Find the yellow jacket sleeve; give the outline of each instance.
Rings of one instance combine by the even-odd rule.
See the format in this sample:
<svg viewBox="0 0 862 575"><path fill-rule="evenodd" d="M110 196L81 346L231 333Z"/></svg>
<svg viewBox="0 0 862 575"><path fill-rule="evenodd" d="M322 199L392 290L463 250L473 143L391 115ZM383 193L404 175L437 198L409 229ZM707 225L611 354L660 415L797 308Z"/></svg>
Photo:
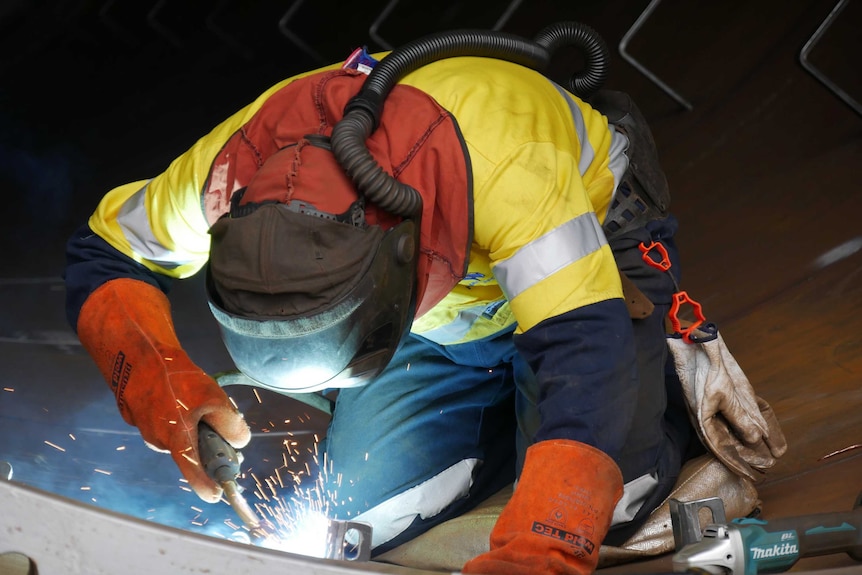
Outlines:
<svg viewBox="0 0 862 575"><path fill-rule="evenodd" d="M155 272L176 278L185 278L195 274L205 265L209 256L209 224L203 210L201 194L214 159L226 141L245 124L272 94L294 80L318 72L314 70L292 77L273 86L251 103L222 122L171 163L165 171L151 179L138 181L118 186L105 195L88 221L90 228L120 252Z"/></svg>
<svg viewBox="0 0 862 575"><path fill-rule="evenodd" d="M469 152L473 177L474 217L474 245L467 279L453 291L453 299L464 301L466 292L478 286L500 285L522 332L543 320L595 302L622 297L618 270L600 227L611 197L627 166L625 138L609 126L605 117L537 72L504 61L474 58L452 58L428 65L407 76L403 81L429 93L456 117ZM422 325L423 330L432 330L434 326Z"/></svg>

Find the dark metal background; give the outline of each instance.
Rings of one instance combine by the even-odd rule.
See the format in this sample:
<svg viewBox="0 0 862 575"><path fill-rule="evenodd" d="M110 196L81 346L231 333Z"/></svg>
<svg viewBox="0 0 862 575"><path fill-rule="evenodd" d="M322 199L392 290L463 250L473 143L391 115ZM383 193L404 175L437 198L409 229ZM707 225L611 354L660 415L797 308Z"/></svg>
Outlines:
<svg viewBox="0 0 862 575"><path fill-rule="evenodd" d="M630 92L652 124L682 226L683 284L717 323L760 394L770 401L784 424L791 449L760 487L767 516L848 508L860 487L862 430L862 193L862 118L854 105L862 100L860 2L824 0L636 1L370 1L361 4L326 0L104 2L6 0L0 10L0 187L4 204L0 285L0 458L12 462L17 480L78 499L192 530L221 530L230 509L204 505L182 487L168 457L149 451L116 412L110 393L64 320L62 275L64 239L89 216L102 194L115 185L155 175L210 128L278 80L321 64L342 60L359 44L378 51L435 31L467 27L496 28L528 37L555 20L578 20L597 28L613 50L609 87ZM282 464L282 440L291 439L304 451L325 427L325 417L290 400L238 387L230 392L251 420L257 439L246 452L248 467L264 476ZM200 277L178 283L172 294L179 336L193 358L210 372L231 369L203 300ZM552 75L566 78L578 61L565 53L553 64ZM842 562L833 556L816 565Z"/></svg>

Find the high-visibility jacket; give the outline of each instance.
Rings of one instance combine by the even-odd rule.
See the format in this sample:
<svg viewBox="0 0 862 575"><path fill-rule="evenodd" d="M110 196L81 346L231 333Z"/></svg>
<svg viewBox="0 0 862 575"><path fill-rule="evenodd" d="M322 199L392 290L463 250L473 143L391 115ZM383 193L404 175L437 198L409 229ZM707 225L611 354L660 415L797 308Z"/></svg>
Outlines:
<svg viewBox="0 0 862 575"><path fill-rule="evenodd" d="M439 177L424 181L441 188L430 190L414 185L424 197L457 198L458 202L435 198L433 206L424 206L421 247L430 262L440 246L450 245L451 251L428 268L423 284L432 286L421 303L411 331L443 345L476 340L515 327L517 333L543 337L534 330L545 322L558 328L560 319L584 321L578 310L588 310L589 321L581 325L622 325L627 321L618 269L600 227L617 184L627 167L626 138L609 126L604 116L539 73L505 61L460 56L435 62L406 75L391 92L410 90L442 109L451 121L451 146L463 155L459 160L426 153L413 172L463 170L463 177ZM70 242L70 262L82 264L81 270L67 269L67 286L71 291L68 313L73 325L86 295L105 281L121 275L140 276L145 267L164 286L164 277L187 278L203 268L209 256L208 228L227 207L230 194L244 184L224 176L231 161L215 161L232 137L244 137L244 128L261 119L258 114L294 83L313 83L336 70L337 66L292 77L278 84L214 128L158 176L122 185L107 193L89 220L89 228L116 250L144 267L124 272L115 265L94 265L92 259L105 256L104 249L85 254ZM625 376L596 373L596 362L571 365L566 356L584 353L603 356L601 363L616 371L619 357L615 326L607 337L595 329L596 342L575 338L568 349L554 349L554 367L542 366L541 352L527 352L537 376L561 369L575 380ZM385 160L386 134L397 133L399 118L385 103L381 128L373 136L384 142L383 152L368 146L379 160ZM331 125L339 117L321 118L306 114L298 132L317 133L321 121ZM288 112L283 119L269 118L274 130L297 131ZM436 219L425 217L435 207L453 212ZM361 78L341 90L359 89ZM459 257L457 243L469 241ZM228 194L213 198L214 188ZM589 438L572 437L596 445ZM339 96L345 103L352 93ZM381 164L392 167L392 159Z"/></svg>
<svg viewBox="0 0 862 575"><path fill-rule="evenodd" d="M470 189L443 190L439 192L469 198L472 191L472 242L466 274L447 296L415 322L412 330L444 345L484 337L516 323L523 332L542 320L597 301L621 297L617 269L599 228L618 180L626 167L625 139L608 126L606 118L536 72L503 61L472 58L453 58L422 67L399 82L427 93L455 118L468 154ZM106 195L89 221L90 227L119 251L155 272L177 278L189 277L201 269L208 259L209 241L207 230L227 204L211 205L201 196L211 178L213 162L228 140L272 98L294 81L316 75L312 72L285 80L215 128L154 179L123 184Z"/></svg>

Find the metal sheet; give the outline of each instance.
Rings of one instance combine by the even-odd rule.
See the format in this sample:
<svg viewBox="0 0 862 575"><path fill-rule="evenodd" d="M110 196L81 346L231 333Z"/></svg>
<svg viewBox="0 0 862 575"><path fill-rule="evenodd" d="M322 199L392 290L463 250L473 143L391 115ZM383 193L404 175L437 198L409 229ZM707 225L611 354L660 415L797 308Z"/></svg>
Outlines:
<svg viewBox="0 0 862 575"><path fill-rule="evenodd" d="M374 562L350 562L311 558L224 540L165 526L84 504L19 483L0 479L0 555L18 553L30 558L37 567L39 575L117 575L151 575L155 573L229 575L291 574L324 575L387 574L416 575L435 573ZM16 559L15 563L20 565L19 556L5 555Z"/></svg>

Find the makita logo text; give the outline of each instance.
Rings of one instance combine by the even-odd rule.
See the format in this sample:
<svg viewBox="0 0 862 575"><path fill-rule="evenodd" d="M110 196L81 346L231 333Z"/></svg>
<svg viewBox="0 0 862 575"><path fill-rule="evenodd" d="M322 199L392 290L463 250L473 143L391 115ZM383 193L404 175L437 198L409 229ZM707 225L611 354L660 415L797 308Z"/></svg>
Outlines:
<svg viewBox="0 0 862 575"><path fill-rule="evenodd" d="M548 525L535 521L532 526L532 531L538 534L558 539L579 548L583 549L587 554L592 554L595 549L595 544L590 540L580 535L576 534Z"/></svg>
<svg viewBox="0 0 862 575"><path fill-rule="evenodd" d="M759 547L752 547L751 552L753 560L780 557L798 554L799 552L797 545L790 543L784 543L782 544L776 544L770 547L763 548Z"/></svg>

